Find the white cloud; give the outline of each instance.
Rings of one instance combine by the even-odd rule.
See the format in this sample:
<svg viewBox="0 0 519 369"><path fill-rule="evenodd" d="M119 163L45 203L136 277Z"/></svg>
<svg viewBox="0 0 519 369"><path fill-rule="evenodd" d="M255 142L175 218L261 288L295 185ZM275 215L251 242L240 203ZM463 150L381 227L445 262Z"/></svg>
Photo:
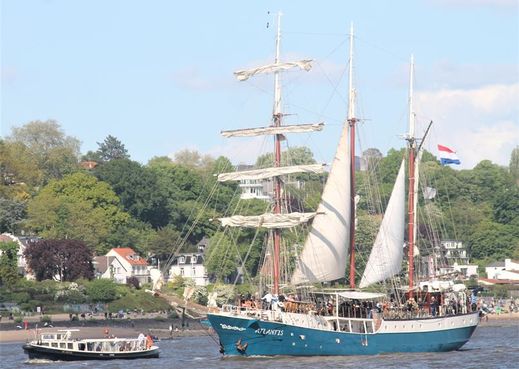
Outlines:
<svg viewBox="0 0 519 369"><path fill-rule="evenodd" d="M508 165L511 151L519 141L519 83L512 84L495 84L472 89L443 89L435 91L423 91L416 94L416 104L418 112L422 112L424 116L434 120L436 128L436 143L450 145L457 150L464 168L471 168L482 160L487 159L501 165Z"/></svg>

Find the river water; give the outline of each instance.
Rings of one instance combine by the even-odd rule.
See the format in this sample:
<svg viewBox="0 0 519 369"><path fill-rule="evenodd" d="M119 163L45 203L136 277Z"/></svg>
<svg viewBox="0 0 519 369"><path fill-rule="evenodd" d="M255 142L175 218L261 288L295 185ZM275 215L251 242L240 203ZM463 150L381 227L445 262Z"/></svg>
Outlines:
<svg viewBox="0 0 519 369"><path fill-rule="evenodd" d="M157 359L143 359L131 361L118 360L114 361L54 362L29 361L18 343L0 344L1 368L69 369L91 368L114 369L179 368L183 369L222 368L230 369L241 368L281 369L328 368L360 368L364 369L381 368L439 368L443 369L458 368L476 368L480 369L497 368L519 368L519 325L515 322L508 322L513 325L499 327L491 326L479 326L472 338L460 351L440 353L391 354L372 356L329 357L302 357L246 358L222 358L218 351L218 347L213 338L208 336L196 337L186 337L174 340L162 341L158 343L161 349L161 357Z"/></svg>

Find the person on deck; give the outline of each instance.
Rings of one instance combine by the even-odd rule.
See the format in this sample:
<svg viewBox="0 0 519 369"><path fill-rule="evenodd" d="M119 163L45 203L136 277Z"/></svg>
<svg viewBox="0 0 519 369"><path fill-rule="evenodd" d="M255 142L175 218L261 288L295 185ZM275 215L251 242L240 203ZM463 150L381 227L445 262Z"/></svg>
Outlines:
<svg viewBox="0 0 519 369"><path fill-rule="evenodd" d="M431 314L434 318L437 315L438 303L435 297L433 295L431 298L431 305L430 303L431 310Z"/></svg>

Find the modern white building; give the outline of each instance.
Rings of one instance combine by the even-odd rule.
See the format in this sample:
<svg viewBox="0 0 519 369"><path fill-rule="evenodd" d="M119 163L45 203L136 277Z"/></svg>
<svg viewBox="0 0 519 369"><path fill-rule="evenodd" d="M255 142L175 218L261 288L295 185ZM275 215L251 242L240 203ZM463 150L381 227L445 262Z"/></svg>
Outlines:
<svg viewBox="0 0 519 369"><path fill-rule="evenodd" d="M112 279L117 283L125 284L129 277L136 277L139 283L148 283L150 279L150 275L147 261L141 257L131 248L125 247L127 248L113 248L104 256L94 258L94 264L98 277L103 278Z"/></svg>
<svg viewBox="0 0 519 369"><path fill-rule="evenodd" d="M505 259L505 262L495 262L488 265L485 269L488 279L504 280L519 281L519 260Z"/></svg>

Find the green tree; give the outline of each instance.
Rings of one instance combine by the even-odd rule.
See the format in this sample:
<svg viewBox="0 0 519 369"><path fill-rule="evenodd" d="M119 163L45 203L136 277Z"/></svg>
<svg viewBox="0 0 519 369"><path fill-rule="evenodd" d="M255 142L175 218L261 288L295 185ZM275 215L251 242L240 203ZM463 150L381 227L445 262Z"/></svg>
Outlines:
<svg viewBox="0 0 519 369"><path fill-rule="evenodd" d="M493 205L494 211L494 219L498 222L504 224L515 224L519 227L519 186L512 186L501 193L495 200Z"/></svg>
<svg viewBox="0 0 519 369"><path fill-rule="evenodd" d="M40 191L28 205L29 224L31 228L44 238L61 239L75 239L83 241L101 253L111 246L107 241L112 233L121 225L125 224L129 218L128 214L119 209L119 199L106 182L99 182L94 176L81 172L66 176L61 180L52 181Z"/></svg>
<svg viewBox="0 0 519 369"><path fill-rule="evenodd" d="M472 257L477 259L490 258L497 260L511 257L519 242L519 238L515 236L513 226L501 224L486 220L485 220L476 225L467 237L467 239Z"/></svg>
<svg viewBox="0 0 519 369"><path fill-rule="evenodd" d="M18 253L19 245L15 242L0 242L0 285L12 286L21 278L17 270L18 266L17 251Z"/></svg>
<svg viewBox="0 0 519 369"><path fill-rule="evenodd" d="M0 197L0 233L5 232L13 233L13 234L17 233L20 228L20 223L25 219L26 215L26 202L18 201L14 200L10 200L6 198Z"/></svg>
<svg viewBox="0 0 519 369"><path fill-rule="evenodd" d="M34 187L39 185L43 180L43 172L38 165L36 156L32 154L26 146L20 142L11 142L0 139L0 179L0 196L17 201L21 201L26 200L30 197Z"/></svg>
<svg viewBox="0 0 519 369"><path fill-rule="evenodd" d="M509 166L509 170L511 175L518 185L519 185L519 145L513 149L511 154Z"/></svg>
<svg viewBox="0 0 519 369"><path fill-rule="evenodd" d="M172 226L171 225L158 229L150 238L147 250L153 255L161 256L162 255L169 255L175 251L180 244L181 238L180 232Z"/></svg>
<svg viewBox="0 0 519 369"><path fill-rule="evenodd" d="M115 137L110 135L108 135L102 143L97 143L99 147L97 151L97 154L100 159L107 162L112 160L123 159L129 159L130 155L129 157L127 150L122 142Z"/></svg>
<svg viewBox="0 0 519 369"><path fill-rule="evenodd" d="M96 167L95 174L102 181L109 183L119 198L125 210L136 218L157 228L167 225L169 221L166 195L160 191L155 172L149 168L141 166L138 162L132 161L128 159L115 159Z"/></svg>
<svg viewBox="0 0 519 369"><path fill-rule="evenodd" d="M282 151L281 156L281 166L295 165L314 164L316 163L311 150L307 147L302 146L300 147L291 147L286 150ZM258 168L263 168L270 167L274 166L274 153L268 153L258 157L255 166Z"/></svg>
<svg viewBox="0 0 519 369"><path fill-rule="evenodd" d="M38 167L43 173L43 185L52 179L59 179L66 175L74 172L78 170L78 164L80 141L74 137L66 136L57 122L53 120L46 121L32 121L19 128L13 128L11 136L7 138L7 142L23 144L27 150L28 154L34 159Z"/></svg>
<svg viewBox="0 0 519 369"><path fill-rule="evenodd" d="M114 300L118 298L117 290L117 286L112 280L108 279L95 279L86 284L86 292L91 301L96 302L109 302Z"/></svg>

